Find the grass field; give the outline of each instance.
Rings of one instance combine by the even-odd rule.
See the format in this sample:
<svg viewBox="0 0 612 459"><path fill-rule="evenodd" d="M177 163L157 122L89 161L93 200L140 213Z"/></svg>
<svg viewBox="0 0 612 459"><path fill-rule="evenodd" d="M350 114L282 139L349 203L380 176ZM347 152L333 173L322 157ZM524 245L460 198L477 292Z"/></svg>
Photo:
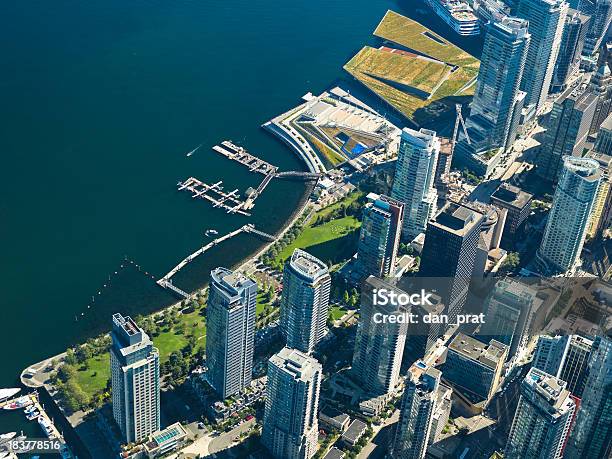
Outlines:
<svg viewBox="0 0 612 459"><path fill-rule="evenodd" d="M106 388L107 383L110 379L110 357L108 353L105 354L93 357L87 361L88 365L87 370L79 370L76 374L76 381L86 394L92 395Z"/></svg>
<svg viewBox="0 0 612 459"><path fill-rule="evenodd" d="M359 72L391 80L404 85L410 86L430 94L434 89L447 75L450 71L451 67L443 63L401 54L397 54L366 46L345 66L353 72Z"/></svg>
<svg viewBox="0 0 612 459"><path fill-rule="evenodd" d="M374 35L408 49L415 54L434 58L440 62L433 62L405 53L391 53L386 50L365 46L343 68L365 86L406 116L419 124L424 119L440 116L454 108L454 101L448 100L449 97L472 96L475 90L474 83L478 73L480 63L477 59L418 23L389 10L376 29ZM435 102L441 102L432 110L428 110L428 106Z"/></svg>
<svg viewBox="0 0 612 459"><path fill-rule="evenodd" d="M361 223L354 216L348 216L343 218L333 220L329 222L316 226L306 226L302 233L290 244L281 251L278 258L283 262L287 260L296 248L300 248L310 252L324 261L334 258L341 255L347 255L346 252L339 253L327 252L325 257L308 249L318 245L322 245L328 242L349 236L360 228Z"/></svg>
<svg viewBox="0 0 612 459"><path fill-rule="evenodd" d="M340 201L318 211L304 227L302 231L292 243L283 248L276 257L276 261L283 263L288 259L296 248L303 249L324 261L339 262L352 256L355 252L358 233L361 223L353 216L348 216L341 218L337 218L323 224L313 225L319 217L325 218L342 206L347 207L362 196L364 192L353 192Z"/></svg>
<svg viewBox="0 0 612 459"><path fill-rule="evenodd" d="M346 314L347 310L339 306L333 306L330 310L332 320L337 320L339 319Z"/></svg>

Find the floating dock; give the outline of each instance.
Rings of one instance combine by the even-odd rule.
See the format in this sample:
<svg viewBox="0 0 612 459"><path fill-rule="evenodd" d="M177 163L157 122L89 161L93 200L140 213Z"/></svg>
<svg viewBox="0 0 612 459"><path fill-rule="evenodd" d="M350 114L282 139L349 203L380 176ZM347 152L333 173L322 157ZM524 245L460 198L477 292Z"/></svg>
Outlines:
<svg viewBox="0 0 612 459"><path fill-rule="evenodd" d="M279 168L251 154L244 148L236 145L227 139L226 141L221 142L221 146L217 145L213 146L213 150L232 160L236 161L241 164L249 168L250 171L259 173L265 175L276 172Z"/></svg>
<svg viewBox="0 0 612 459"><path fill-rule="evenodd" d="M193 176L182 182L177 183L178 191L186 190L190 191L194 199L198 198L207 200L213 204L213 207L219 207L225 209L227 213L238 213L247 216L251 214L244 209L250 209L249 203L239 199L238 188L228 193L223 191L222 181L219 181L214 184L208 184L199 180Z"/></svg>

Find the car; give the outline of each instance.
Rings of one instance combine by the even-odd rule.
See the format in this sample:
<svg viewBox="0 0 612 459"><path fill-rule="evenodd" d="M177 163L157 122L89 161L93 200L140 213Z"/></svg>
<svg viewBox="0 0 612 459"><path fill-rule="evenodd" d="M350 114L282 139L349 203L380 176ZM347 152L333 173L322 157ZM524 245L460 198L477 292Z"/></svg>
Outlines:
<svg viewBox="0 0 612 459"><path fill-rule="evenodd" d="M202 422L198 422L198 424L197 425L199 429L203 429L205 428L205 424Z"/></svg>

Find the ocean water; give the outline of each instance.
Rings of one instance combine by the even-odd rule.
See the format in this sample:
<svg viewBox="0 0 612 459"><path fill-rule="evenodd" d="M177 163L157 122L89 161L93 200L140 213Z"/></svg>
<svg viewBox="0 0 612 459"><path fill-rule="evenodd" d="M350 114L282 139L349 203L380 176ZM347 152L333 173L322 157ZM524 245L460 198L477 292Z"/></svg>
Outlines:
<svg viewBox="0 0 612 459"><path fill-rule="evenodd" d="M205 242L204 230L215 227L221 235L250 221L269 233L278 230L304 196L306 186L298 182L274 180L257 202L252 218L227 214L176 190L176 182L193 175L205 181L223 180L226 191L256 185L261 178L210 150L211 145L229 138L284 170L305 169L294 153L259 127L262 123L299 103L304 92L318 92L340 83L375 106L378 102L348 78L341 67L362 45L374 42L371 32L389 7L417 19L477 55L480 41L460 39L419 0L284 1L204 0L90 0L5 0L0 15L0 108L0 388L15 384L20 371L28 365L59 352L82 339L108 329L112 312L140 313L159 308L175 299L152 282ZM209 252L174 278L179 287L190 290L205 283L211 267L232 266L262 244L253 236L242 235ZM0 413L0 431L7 430L13 422ZM200 144L204 145L192 157L184 154Z"/></svg>

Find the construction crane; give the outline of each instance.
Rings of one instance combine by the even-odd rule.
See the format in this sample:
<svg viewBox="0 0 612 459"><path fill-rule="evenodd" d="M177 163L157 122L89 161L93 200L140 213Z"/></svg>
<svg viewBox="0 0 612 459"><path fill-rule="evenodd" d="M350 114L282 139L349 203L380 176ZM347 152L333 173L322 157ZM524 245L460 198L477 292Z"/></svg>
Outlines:
<svg viewBox="0 0 612 459"><path fill-rule="evenodd" d="M452 137L451 154L454 153L455 146L457 142L459 123L461 123L462 128L468 144L472 144L468 134L464 119L463 119L461 110L462 110L461 104L455 104L457 114Z"/></svg>

